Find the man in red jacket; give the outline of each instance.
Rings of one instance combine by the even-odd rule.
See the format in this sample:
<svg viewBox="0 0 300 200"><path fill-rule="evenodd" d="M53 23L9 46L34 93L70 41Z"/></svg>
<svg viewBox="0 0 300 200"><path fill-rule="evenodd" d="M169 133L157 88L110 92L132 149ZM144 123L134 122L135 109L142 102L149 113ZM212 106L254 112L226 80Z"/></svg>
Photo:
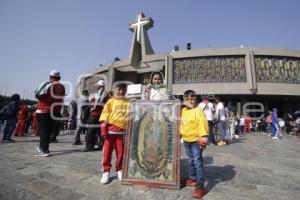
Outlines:
<svg viewBox="0 0 300 200"><path fill-rule="evenodd" d="M37 105L36 115L38 123L38 134L40 137L40 143L38 149L37 147L37 152L36 156L41 156L45 157L50 155L49 151L49 147L50 137L51 133L57 128L56 125L59 117L61 117L60 112L63 104L63 100L65 95L65 87L59 82L60 78L60 73L56 70L52 70L50 73L50 81L42 83L39 87L35 92L36 97L39 101Z"/></svg>

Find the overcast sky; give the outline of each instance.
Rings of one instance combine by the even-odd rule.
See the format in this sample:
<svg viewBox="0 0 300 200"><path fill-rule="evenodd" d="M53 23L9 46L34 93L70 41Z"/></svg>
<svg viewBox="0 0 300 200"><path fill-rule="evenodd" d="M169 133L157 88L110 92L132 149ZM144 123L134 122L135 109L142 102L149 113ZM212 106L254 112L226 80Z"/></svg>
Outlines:
<svg viewBox="0 0 300 200"><path fill-rule="evenodd" d="M191 42L193 49L212 47L216 48L237 47L243 45L251 47L286 48L300 50L300 0L184 0L177 1L171 0L55 0L0 0L0 95L18 93L23 97L33 98L33 92L40 83L48 80L50 70L55 69L60 70L63 81L69 81L74 86L79 75L91 70L100 64L107 64L112 62L114 57L127 58L129 52L132 34L128 28L128 24L136 19L138 12L143 11L145 15L151 17L154 21L154 27L148 31L153 50L158 53L171 51L174 45L179 45L181 49L185 48L187 42Z"/></svg>

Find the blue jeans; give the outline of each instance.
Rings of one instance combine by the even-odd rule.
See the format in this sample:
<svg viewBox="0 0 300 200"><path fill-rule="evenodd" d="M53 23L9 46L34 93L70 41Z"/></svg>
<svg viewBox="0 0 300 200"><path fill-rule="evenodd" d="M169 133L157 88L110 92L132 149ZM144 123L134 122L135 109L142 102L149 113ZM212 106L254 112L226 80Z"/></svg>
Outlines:
<svg viewBox="0 0 300 200"><path fill-rule="evenodd" d="M218 124L218 130L220 137L221 140L224 141L225 141L226 137L226 129L227 129L226 125L226 121L219 121Z"/></svg>
<svg viewBox="0 0 300 200"><path fill-rule="evenodd" d="M272 123L272 137L278 137L279 129L277 124L276 123Z"/></svg>
<svg viewBox="0 0 300 200"><path fill-rule="evenodd" d="M10 120L6 120L5 123L3 133L3 139L1 140L10 140L14 130L15 130L16 126L16 119L8 119Z"/></svg>
<svg viewBox="0 0 300 200"><path fill-rule="evenodd" d="M184 141L184 143L185 151L188 157L189 165L188 174L189 172L189 178L196 181L199 186L204 186L205 179L204 178L204 170L203 163L202 150L199 145L198 142L188 142Z"/></svg>

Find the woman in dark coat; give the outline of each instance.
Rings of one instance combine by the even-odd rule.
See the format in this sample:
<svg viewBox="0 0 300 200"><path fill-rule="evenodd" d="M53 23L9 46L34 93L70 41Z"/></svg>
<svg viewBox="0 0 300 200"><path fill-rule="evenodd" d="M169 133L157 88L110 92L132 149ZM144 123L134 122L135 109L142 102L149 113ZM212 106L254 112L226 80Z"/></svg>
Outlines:
<svg viewBox="0 0 300 200"><path fill-rule="evenodd" d="M2 142L6 143L15 142L11 137L13 132L16 127L17 118L17 114L20 108L20 95L18 94L13 94L10 98L8 103L6 107L6 110L4 114L3 119L5 120L5 124L4 126Z"/></svg>

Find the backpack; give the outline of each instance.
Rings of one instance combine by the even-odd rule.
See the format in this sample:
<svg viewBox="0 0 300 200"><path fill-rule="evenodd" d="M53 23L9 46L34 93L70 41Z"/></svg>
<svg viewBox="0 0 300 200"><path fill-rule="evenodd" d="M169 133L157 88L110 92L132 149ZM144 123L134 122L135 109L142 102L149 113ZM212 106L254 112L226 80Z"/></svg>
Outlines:
<svg viewBox="0 0 300 200"><path fill-rule="evenodd" d="M87 122L89 115L90 111L90 107L87 105L83 105L85 106L82 106L81 110L80 121L85 124Z"/></svg>
<svg viewBox="0 0 300 200"><path fill-rule="evenodd" d="M5 117L7 110L8 105L7 107L7 105L5 106L2 108L1 107L0 114L0 120L3 120Z"/></svg>
<svg viewBox="0 0 300 200"><path fill-rule="evenodd" d="M77 115L77 105L76 101L71 101L69 108L69 112L70 116L68 117L75 119Z"/></svg>

